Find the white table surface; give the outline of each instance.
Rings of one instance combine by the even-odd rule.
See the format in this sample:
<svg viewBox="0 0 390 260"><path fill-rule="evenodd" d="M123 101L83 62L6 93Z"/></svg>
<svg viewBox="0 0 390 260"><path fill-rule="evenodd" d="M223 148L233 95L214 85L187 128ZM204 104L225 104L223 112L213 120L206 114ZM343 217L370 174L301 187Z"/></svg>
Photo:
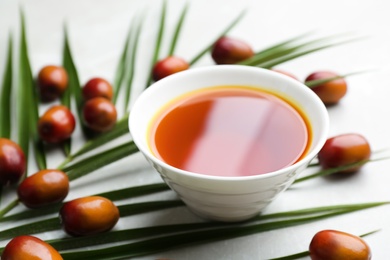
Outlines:
<svg viewBox="0 0 390 260"><path fill-rule="evenodd" d="M245 40L258 50L286 39L309 31L314 33L312 37L332 35L336 33L349 33L363 38L359 41L329 49L277 66L294 74L302 80L311 72L324 69L344 74L357 71L374 69L373 72L347 77L349 88L346 96L338 105L328 108L331 124L329 136L343 133L356 132L364 135L369 141L374 151L390 148L390 88L389 84L390 72L390 2L386 0L333 0L323 1L301 0L292 1L286 0L265 1L253 0L192 0L177 51L177 55L190 59L214 38L242 9L247 9L248 13L229 35ZM0 74L4 71L7 38L10 30L16 38L19 34L19 7L23 8L26 17L30 56L34 75L44 65L61 63L63 24L67 20L71 46L81 83L94 76L100 76L112 81L132 16L144 9L146 19L140 46L134 98L138 95L145 83L146 71L153 49L153 44L161 1L153 0L138 1L134 0L38 0L30 1L0 0ZM321 229L337 229L359 235L377 229L381 231L366 238L373 252L373 259L390 259L388 244L390 240L390 206L376 208L312 223L263 233L240 238L171 250L142 258L147 259L165 258L174 259L264 259L286 255L306 250L313 235ZM266 209L266 213L283 211L317 206L390 200L390 160L368 163L358 174L349 178L333 181L320 178L297 185L283 194ZM68 199L114 189L162 181L157 173L149 167L141 155L136 154L99 170L72 183ZM200 220L185 208L177 208L121 219L115 229L196 221ZM185 1L168 0L167 35L172 32L172 28ZM176 198L172 191L161 194L147 196L127 201L145 201L164 198ZM60 152L54 151L49 160L49 167L55 167L62 158ZM62 231L42 233L38 236L45 239L64 235ZM213 61L206 56L196 66L210 65ZM13 226L18 223L4 223L0 228ZM79 148L80 142L75 142L73 149ZM80 134L79 129L75 135L75 140ZM31 161L30 170L35 167ZM127 140L129 136L119 140Z"/></svg>

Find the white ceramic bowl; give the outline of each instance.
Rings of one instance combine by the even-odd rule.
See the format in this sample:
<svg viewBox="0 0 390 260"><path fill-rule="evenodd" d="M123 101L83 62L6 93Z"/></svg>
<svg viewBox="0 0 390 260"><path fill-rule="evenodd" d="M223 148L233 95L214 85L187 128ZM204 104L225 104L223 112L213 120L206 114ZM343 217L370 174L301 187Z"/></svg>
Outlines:
<svg viewBox="0 0 390 260"><path fill-rule="evenodd" d="M282 192L288 188L300 172L305 169L311 160L315 157L326 141L329 123L327 110L315 93L306 86L296 80L277 72L254 67L234 65L217 65L208 67L196 68L174 74L155 83L143 92L136 101L131 111L129 122L129 126L134 142L147 159L160 174L163 179L180 197L193 212L204 218L221 221L243 221L256 215ZM152 119L155 115L166 103L183 94L197 89L221 85L257 86L283 95L300 106L307 116L312 128L312 141L308 153L300 160L291 166L269 173L254 176L232 177L213 176L189 172L171 166L154 156L149 146L147 133Z"/></svg>

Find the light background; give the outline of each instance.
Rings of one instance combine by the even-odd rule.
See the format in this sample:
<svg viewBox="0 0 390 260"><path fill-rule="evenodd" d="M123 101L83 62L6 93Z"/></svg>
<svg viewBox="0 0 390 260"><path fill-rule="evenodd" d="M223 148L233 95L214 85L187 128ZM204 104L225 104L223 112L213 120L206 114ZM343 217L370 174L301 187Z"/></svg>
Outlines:
<svg viewBox="0 0 390 260"><path fill-rule="evenodd" d="M331 121L330 136L343 133L354 132L361 133L369 140L374 151L390 148L389 97L390 59L390 3L386 0L332 0L324 1L302 0L291 1L285 0L266 1L250 0L189 0L190 7L181 38L178 44L177 55L190 59L213 39L243 10L247 10L246 17L228 34L246 41L258 50L303 33L312 32L314 38L339 33L360 37L359 41L329 49L277 66L294 74L302 80L311 72L324 69L332 70L341 74L365 70L374 71L346 78L349 84L347 96L337 105L328 109ZM82 84L92 77L99 76L112 80L133 14L144 12L145 19L137 63L133 101L144 86L148 66L153 50L154 39L162 1L154 0L137 1L133 0L42 0L28 1L0 0L0 74L4 71L7 40L10 31L18 39L19 31L19 10L23 9L26 17L30 56L34 75L46 64L61 64L61 58L64 22L67 23L72 51ZM182 248L144 257L144 259L168 258L173 259L264 259L305 251L314 233L323 229L337 229L359 235L377 229L382 231L365 238L372 248L374 259L389 259L388 242L390 238L389 206L377 208L313 223L229 240ZM300 184L287 191L267 208L265 212L277 212L314 206L390 200L390 160L367 164L358 174L352 177L335 181L321 178ZM72 183L69 199L98 192L142 184L160 182L159 176L146 164L142 156L137 154L104 168ZM181 222L198 221L197 217L184 208L177 208L123 219L117 225L117 229ZM180 12L186 1L168 0L168 7L165 46ZM164 198L176 198L172 192L143 197L130 201L145 201ZM49 167L56 167L61 160L61 153L53 150L49 163ZM63 236L62 231L40 234L41 239ZM196 66L213 64L209 57L205 57ZM0 229L18 225L17 223L2 223ZM75 134L74 150L81 145ZM127 140L128 136L118 141Z"/></svg>

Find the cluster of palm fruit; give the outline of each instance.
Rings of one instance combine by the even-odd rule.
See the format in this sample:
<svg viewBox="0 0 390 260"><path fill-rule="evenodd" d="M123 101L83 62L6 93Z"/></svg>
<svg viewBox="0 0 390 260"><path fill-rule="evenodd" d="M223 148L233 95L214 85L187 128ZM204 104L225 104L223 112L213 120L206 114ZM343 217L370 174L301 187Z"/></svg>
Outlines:
<svg viewBox="0 0 390 260"><path fill-rule="evenodd" d="M16 143L8 139L0 138L0 184L4 186L18 184L17 191L19 201L29 208L33 209L40 208L62 202L66 197L69 191L69 181L66 173L59 170L47 169L39 171L20 181L26 170L26 159L22 150ZM64 229L70 236L85 236L107 231L113 228L120 217L118 209L110 200L97 196L92 196L77 199L64 203L59 212L59 216ZM105 79L96 77L88 81L82 88L82 93L84 100L82 115L85 126L91 130L98 133L110 131L116 123L117 117L117 111L111 100L113 96L113 89L110 83ZM358 134L346 134L329 138L318 156L319 163L324 169L346 165L369 159L371 151L368 141L362 136ZM311 259L328 259L328 257L341 256L346 252L351 252L362 259L369 259L371 253L369 248L361 238L336 231L327 230L314 236L310 248ZM52 105L39 119L37 127L41 140L49 144L59 144L70 138L76 127L76 120L72 113L66 106L58 105ZM62 259L59 253L47 243L33 236L25 235L16 237L9 242L2 253L2 259L26 258L48 259L42 254L47 253L54 259ZM37 91L42 102L52 102L59 98L67 91L68 83L68 76L66 70L60 66L49 65L42 68L39 73L36 80ZM307 76L303 83L326 80L310 88L318 95L325 105L334 105L347 93L347 84L343 77L330 71L317 71ZM215 42L211 51L211 56L216 64L238 64L243 61L251 58L254 54L252 47L244 41L227 36L223 36ZM172 55L156 62L152 70L152 77L155 82L174 73L189 69L190 65L186 60ZM299 80L295 76L288 72L274 69L273 70ZM361 166L357 166L341 172L353 172L358 170Z"/></svg>

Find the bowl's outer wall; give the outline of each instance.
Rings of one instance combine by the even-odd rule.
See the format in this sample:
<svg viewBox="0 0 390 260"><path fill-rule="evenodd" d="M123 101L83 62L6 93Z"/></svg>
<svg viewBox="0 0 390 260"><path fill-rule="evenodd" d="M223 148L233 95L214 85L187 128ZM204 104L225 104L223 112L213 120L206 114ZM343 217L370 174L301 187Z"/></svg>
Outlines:
<svg viewBox="0 0 390 260"><path fill-rule="evenodd" d="M241 221L252 217L257 214L283 191L289 187L299 173L306 168L308 164L316 155L326 141L329 123L327 111L320 99L307 87L301 83L287 76L264 69L234 65L223 65L190 70L172 75L157 82L144 91L136 101L131 111L129 122L130 130L135 143L146 158L160 174L164 180L181 198L189 207L193 211L199 215L210 219L224 221ZM170 166L153 156L148 145L148 137L147 133L151 122L156 113L171 100L185 93L201 88L225 85L234 85L259 87L280 94L300 107L308 118L312 128L312 144L306 157L295 164L275 172L255 176L239 177L219 177L189 173Z"/></svg>

